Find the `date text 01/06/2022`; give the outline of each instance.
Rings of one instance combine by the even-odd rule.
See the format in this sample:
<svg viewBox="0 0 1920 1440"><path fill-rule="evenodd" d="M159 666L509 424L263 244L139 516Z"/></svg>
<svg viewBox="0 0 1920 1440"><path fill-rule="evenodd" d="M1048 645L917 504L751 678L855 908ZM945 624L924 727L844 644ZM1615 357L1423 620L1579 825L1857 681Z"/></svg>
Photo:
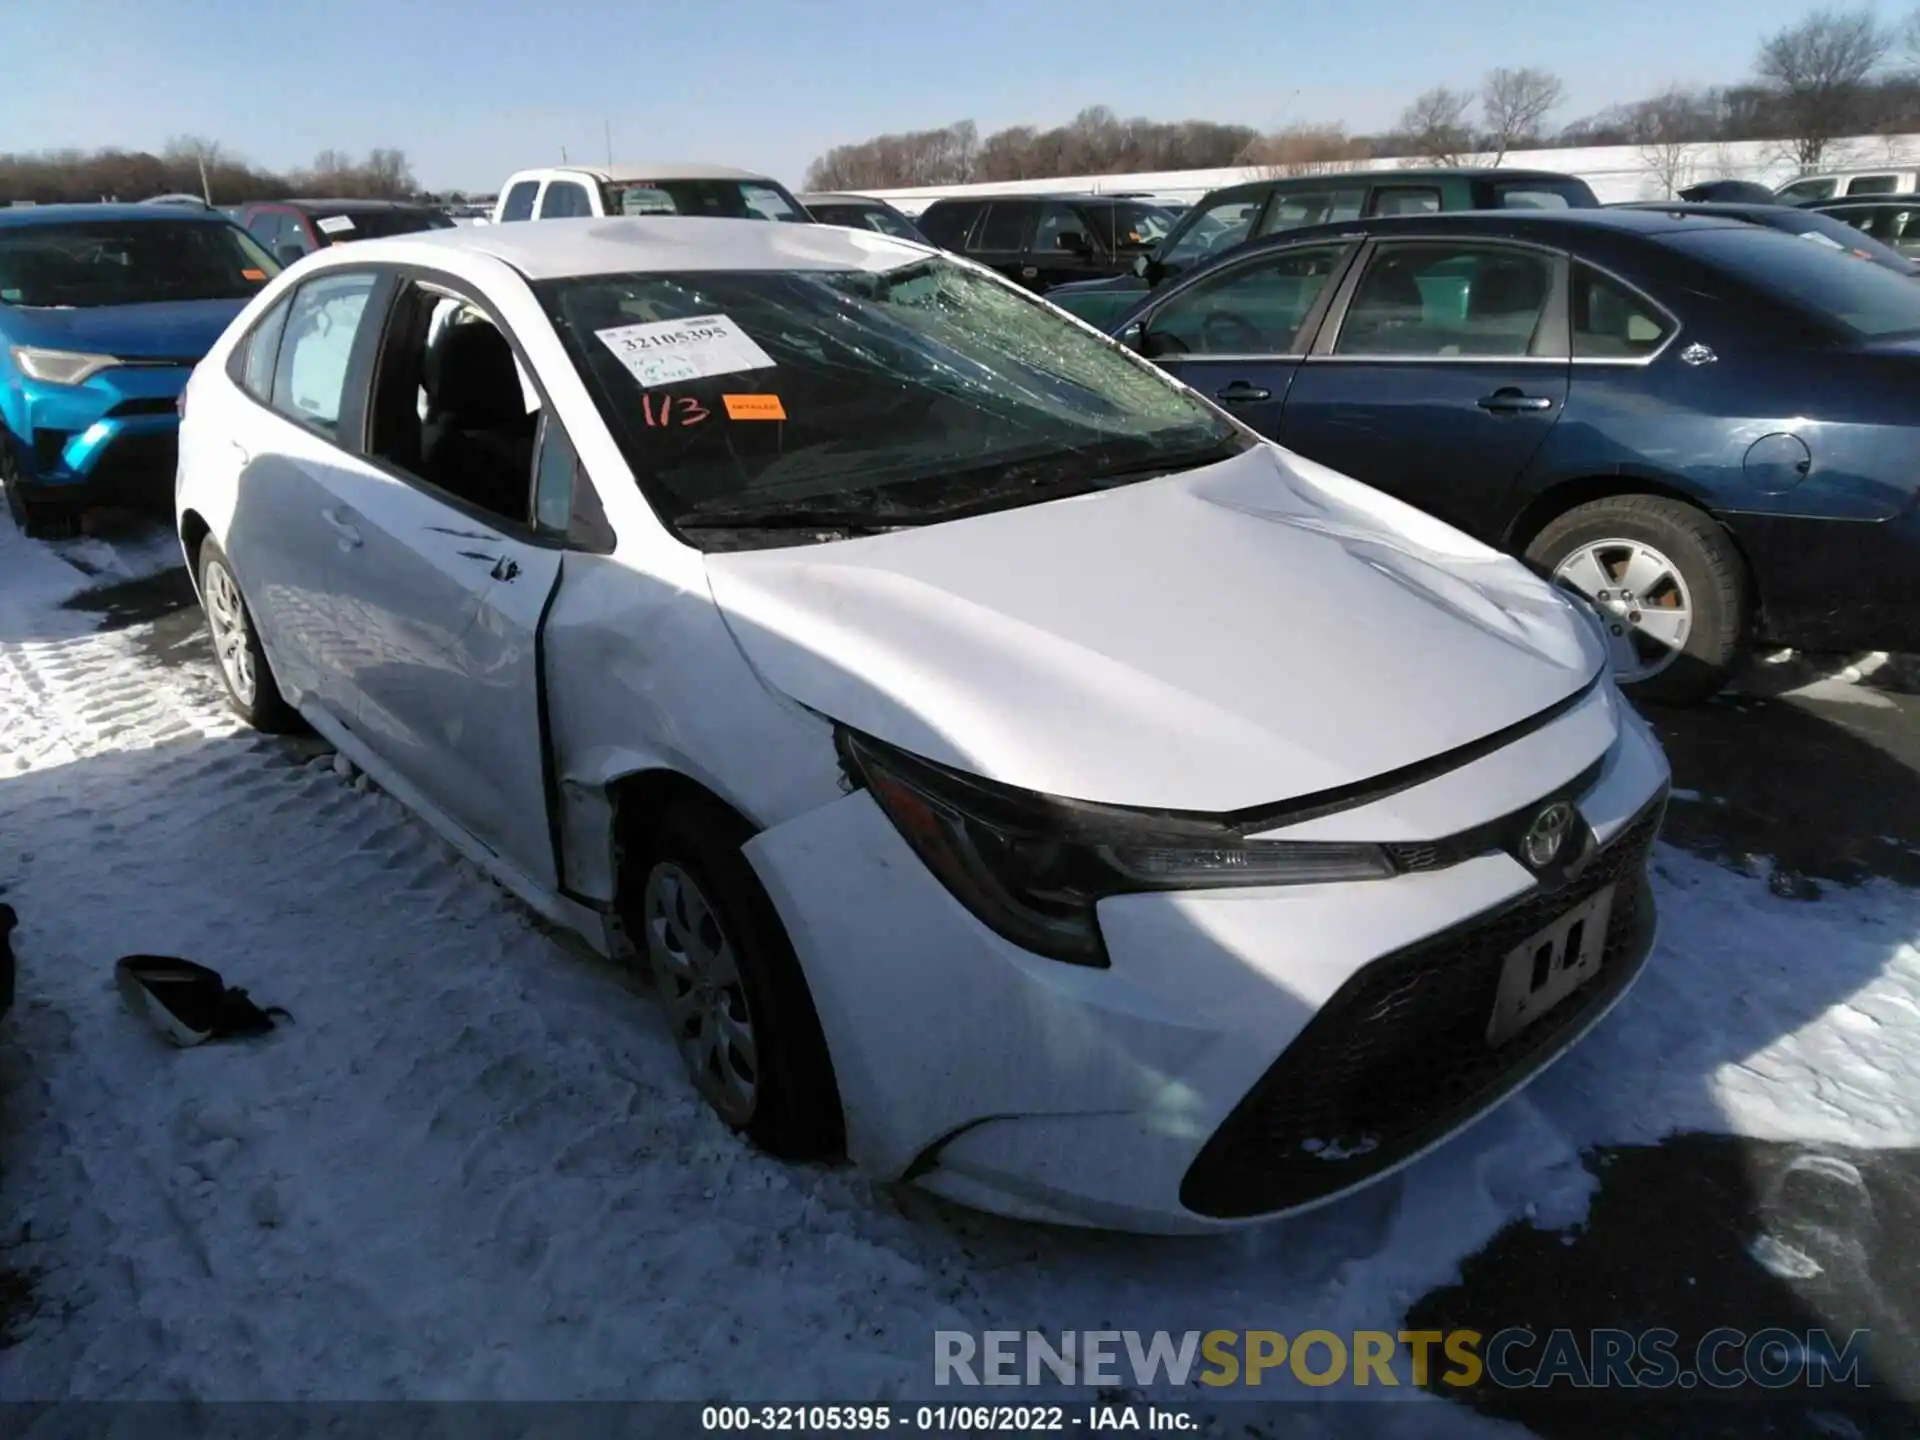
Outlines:
<svg viewBox="0 0 1920 1440"><path fill-rule="evenodd" d="M919 1434L956 1435L987 1433L1061 1433L1117 1431L1191 1432L1200 1429L1199 1416L1179 1408L1129 1404L1055 1405L874 1405L706 1405L702 1411L702 1430L712 1433L774 1432L809 1435L900 1431Z"/></svg>

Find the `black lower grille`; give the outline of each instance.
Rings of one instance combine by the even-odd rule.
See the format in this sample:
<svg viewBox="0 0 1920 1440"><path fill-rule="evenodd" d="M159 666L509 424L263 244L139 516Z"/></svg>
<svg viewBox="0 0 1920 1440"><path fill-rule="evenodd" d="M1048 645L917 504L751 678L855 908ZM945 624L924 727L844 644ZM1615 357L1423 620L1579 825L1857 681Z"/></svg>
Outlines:
<svg viewBox="0 0 1920 1440"><path fill-rule="evenodd" d="M160 500L171 500L178 454L177 434L172 429L160 432L125 434L114 440L100 457L89 476L89 488L96 498L138 504Z"/></svg>
<svg viewBox="0 0 1920 1440"><path fill-rule="evenodd" d="M1386 1170L1449 1131L1542 1065L1630 982L1646 959L1654 918L1645 864L1664 814L1664 794L1596 855L1578 878L1384 957L1359 971L1333 996L1215 1132L1183 1178L1181 1200L1192 1212L1216 1218L1242 1218L1307 1204ZM1487 1031L1504 960L1514 948L1610 883L1617 885L1602 964L1594 977L1503 1045L1489 1045Z"/></svg>
<svg viewBox="0 0 1920 1440"><path fill-rule="evenodd" d="M41 428L34 431L33 440L34 458L37 472L43 473L59 466L66 446L76 432Z"/></svg>

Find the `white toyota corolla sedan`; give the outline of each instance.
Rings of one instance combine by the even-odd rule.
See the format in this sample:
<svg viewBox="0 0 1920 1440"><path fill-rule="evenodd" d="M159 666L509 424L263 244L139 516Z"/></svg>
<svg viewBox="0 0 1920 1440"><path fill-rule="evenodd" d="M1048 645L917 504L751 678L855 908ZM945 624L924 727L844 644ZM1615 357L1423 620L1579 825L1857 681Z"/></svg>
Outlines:
<svg viewBox="0 0 1920 1440"><path fill-rule="evenodd" d="M235 708L263 729L304 721L531 905L612 953L645 956L693 1083L723 1119L778 1155L846 1154L872 1173L1017 1216L1154 1231L1217 1228L1316 1204L1395 1168L1484 1112L1568 1047L1624 994L1653 944L1648 865L1670 778L1657 741L1612 685L1597 619L1515 562L1380 494L1265 442L1151 366L979 266L870 232L705 219L600 219L438 231L323 250L266 286L195 372L182 404L178 529Z"/></svg>

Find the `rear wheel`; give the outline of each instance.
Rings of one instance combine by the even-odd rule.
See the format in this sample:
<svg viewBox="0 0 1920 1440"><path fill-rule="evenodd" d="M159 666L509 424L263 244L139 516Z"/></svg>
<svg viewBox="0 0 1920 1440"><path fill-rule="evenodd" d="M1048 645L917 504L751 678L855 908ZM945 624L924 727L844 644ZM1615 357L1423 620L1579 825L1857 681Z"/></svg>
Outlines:
<svg viewBox="0 0 1920 1440"><path fill-rule="evenodd" d="M1748 636L1749 596L1743 565L1724 527L1693 506L1655 496L1627 494L1580 505L1551 521L1527 547L1527 560L1557 584L1582 594L1598 609L1609 630L1612 663L1619 683L1634 699L1684 705L1704 700L1723 688L1740 662Z"/></svg>
<svg viewBox="0 0 1920 1440"><path fill-rule="evenodd" d="M227 558L210 537L202 541L198 557L200 592L218 667L231 708L253 728L270 733L282 733L298 728L298 715L283 698L260 641L253 620Z"/></svg>
<svg viewBox="0 0 1920 1440"><path fill-rule="evenodd" d="M664 815L634 870L639 893L628 902L676 1045L697 1090L723 1121L769 1152L786 1158L821 1158L844 1150L844 1122L831 1062L807 985L777 913L739 848L752 832L720 806L681 803Z"/></svg>

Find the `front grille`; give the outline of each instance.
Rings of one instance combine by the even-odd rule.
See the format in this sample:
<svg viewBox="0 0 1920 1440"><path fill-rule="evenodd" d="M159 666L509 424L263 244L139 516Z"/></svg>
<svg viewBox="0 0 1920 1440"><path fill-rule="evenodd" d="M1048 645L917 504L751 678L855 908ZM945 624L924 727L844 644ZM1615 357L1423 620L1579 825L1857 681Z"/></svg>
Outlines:
<svg viewBox="0 0 1920 1440"><path fill-rule="evenodd" d="M122 434L109 445L87 476L89 488L101 500L116 500L136 505L171 499L178 456L177 432L168 430L155 433Z"/></svg>
<svg viewBox="0 0 1920 1440"><path fill-rule="evenodd" d="M1460 1124L1544 1064L1631 981L1645 960L1654 917L1646 861L1664 815L1664 794L1598 853L1578 878L1552 891L1532 893L1514 904L1375 961L1353 976L1326 1004L1215 1132L1183 1178L1181 1200L1191 1211L1215 1218L1243 1218L1301 1205L1351 1186L1400 1162ZM1618 884L1602 964L1592 979L1498 1049L1485 1036L1504 961L1511 950L1608 884Z"/></svg>

